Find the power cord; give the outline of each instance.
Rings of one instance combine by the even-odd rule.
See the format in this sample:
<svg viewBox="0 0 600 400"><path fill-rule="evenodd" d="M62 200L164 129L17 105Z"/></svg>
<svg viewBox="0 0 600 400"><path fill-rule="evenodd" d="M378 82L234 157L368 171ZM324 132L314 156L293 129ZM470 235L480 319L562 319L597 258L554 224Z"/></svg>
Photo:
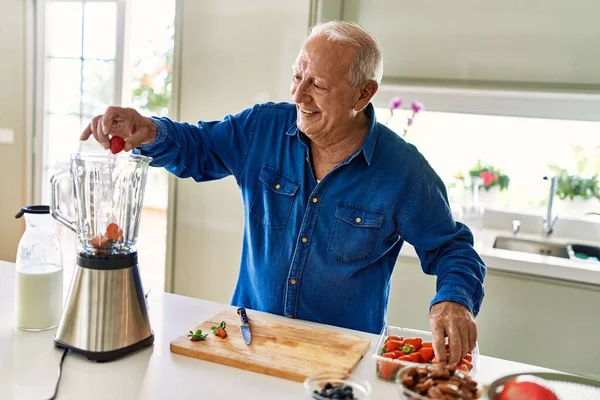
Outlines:
<svg viewBox="0 0 600 400"><path fill-rule="evenodd" d="M62 366L65 358L69 350L70 349L65 349L61 358L59 365L58 379L56 383L54 394L52 396L49 400L53 400L57 398L56 397L58 393L58 389L59 385L62 375Z"/></svg>

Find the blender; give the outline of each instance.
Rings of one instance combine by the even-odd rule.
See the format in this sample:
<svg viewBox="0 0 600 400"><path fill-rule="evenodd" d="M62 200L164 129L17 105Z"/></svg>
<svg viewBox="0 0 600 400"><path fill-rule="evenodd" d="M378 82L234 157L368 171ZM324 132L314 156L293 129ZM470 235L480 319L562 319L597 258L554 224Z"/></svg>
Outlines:
<svg viewBox="0 0 600 400"><path fill-rule="evenodd" d="M154 343L154 335L150 324L138 266L138 256L136 245L149 164L152 158L133 154L110 154L76 153L71 155L69 169L58 172L51 179L51 213L54 218L76 233L77 239L76 263L67 297L54 340L55 346L81 353L90 360L100 362L114 360ZM61 191L61 182L70 179L72 189L68 199ZM64 205L74 205L74 220L70 219L63 210Z"/></svg>

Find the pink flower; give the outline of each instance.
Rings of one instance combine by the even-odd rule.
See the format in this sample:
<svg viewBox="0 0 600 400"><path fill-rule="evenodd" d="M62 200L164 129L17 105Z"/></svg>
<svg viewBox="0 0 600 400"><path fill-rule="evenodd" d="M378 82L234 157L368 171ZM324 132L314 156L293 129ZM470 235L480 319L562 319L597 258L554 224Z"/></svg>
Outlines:
<svg viewBox="0 0 600 400"><path fill-rule="evenodd" d="M407 124L408 126L412 126L413 122L413 118L407 118Z"/></svg>
<svg viewBox="0 0 600 400"><path fill-rule="evenodd" d="M423 104L415 101L414 103L413 101L411 107L414 113L416 113L420 112L423 108Z"/></svg>
<svg viewBox="0 0 600 400"><path fill-rule="evenodd" d="M480 176L483 180L484 186L488 186L493 183L498 179L498 174L496 173L491 172L487 171L481 171Z"/></svg>
<svg viewBox="0 0 600 400"><path fill-rule="evenodd" d="M400 108L400 107L402 103L402 98L398 96L391 98L389 104L390 110L394 110Z"/></svg>

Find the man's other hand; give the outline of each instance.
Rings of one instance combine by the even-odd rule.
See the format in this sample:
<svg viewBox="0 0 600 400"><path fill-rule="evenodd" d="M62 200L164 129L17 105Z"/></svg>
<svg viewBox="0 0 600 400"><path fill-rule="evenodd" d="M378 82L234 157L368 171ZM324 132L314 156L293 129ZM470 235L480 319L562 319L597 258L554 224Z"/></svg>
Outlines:
<svg viewBox="0 0 600 400"><path fill-rule="evenodd" d="M467 352L471 351L475 348L477 339L477 327L471 312L463 305L453 302L446 301L435 304L431 309L429 317L429 322L433 336L432 341L436 359L441 363L446 362L452 364L458 364ZM449 356L448 358L444 339L448 336L449 348Z"/></svg>

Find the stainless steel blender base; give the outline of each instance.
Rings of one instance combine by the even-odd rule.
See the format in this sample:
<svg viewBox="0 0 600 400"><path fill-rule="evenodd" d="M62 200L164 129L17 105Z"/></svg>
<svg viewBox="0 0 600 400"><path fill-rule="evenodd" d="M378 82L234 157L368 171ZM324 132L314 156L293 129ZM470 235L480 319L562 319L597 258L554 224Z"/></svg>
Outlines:
<svg viewBox="0 0 600 400"><path fill-rule="evenodd" d="M154 340L154 336L152 333L151 336L144 340L127 347L111 351L97 352L93 352L74 347L62 342L55 337L54 341L55 347L59 348L68 349L74 352L82 355L91 361L100 362L107 362L119 359L144 348L153 345Z"/></svg>
<svg viewBox="0 0 600 400"><path fill-rule="evenodd" d="M61 319L54 340L56 347L68 348L94 361L112 361L154 343L154 336L150 326L145 298L137 264L137 253L121 255L91 256L82 254L78 255L73 277Z"/></svg>

